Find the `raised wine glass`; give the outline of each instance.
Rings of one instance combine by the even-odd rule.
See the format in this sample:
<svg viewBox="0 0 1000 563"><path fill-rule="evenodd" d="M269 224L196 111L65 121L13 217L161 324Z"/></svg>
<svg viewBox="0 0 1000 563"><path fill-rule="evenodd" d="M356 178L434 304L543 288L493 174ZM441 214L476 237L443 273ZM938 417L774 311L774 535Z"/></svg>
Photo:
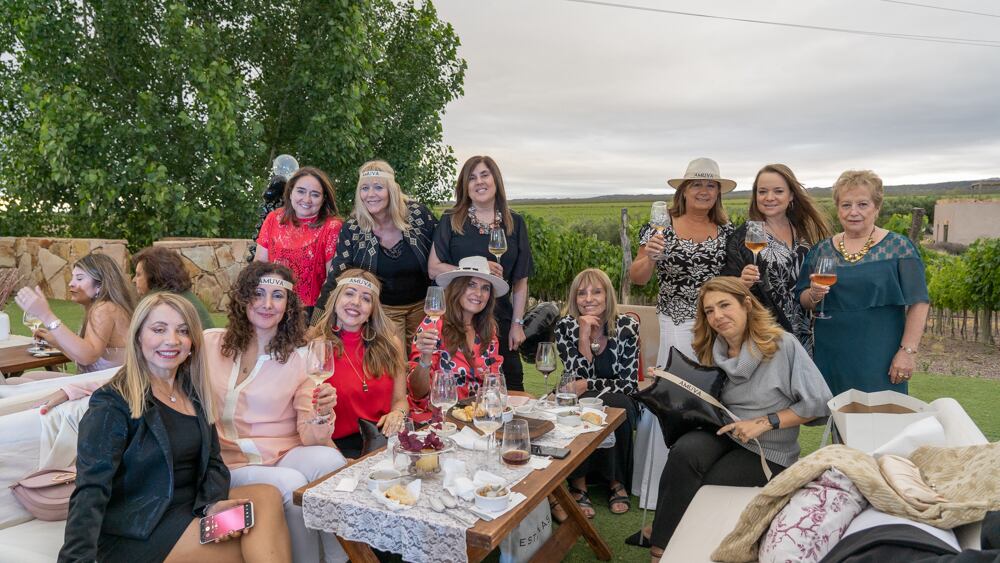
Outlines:
<svg viewBox="0 0 1000 563"><path fill-rule="evenodd" d="M666 201L656 201L651 205L650 218L649 223L656 232L662 236L666 228L671 222L671 221ZM658 260L664 257L663 253L659 253L651 257Z"/></svg>
<svg viewBox="0 0 1000 563"><path fill-rule="evenodd" d="M33 345L37 347L41 347L41 341L33 335L41 327L42 323L41 319L26 311L24 311L22 318L22 322L31 332L33 339Z"/></svg>
<svg viewBox="0 0 1000 563"><path fill-rule="evenodd" d="M335 357L333 343L323 338L311 340L308 344L306 358L306 372L308 376L317 387L321 385L335 373ZM320 415L317 410L316 416L308 422L315 424L328 424L330 415Z"/></svg>
<svg viewBox="0 0 1000 563"><path fill-rule="evenodd" d="M548 383L548 377L556 368L556 350L555 343L551 342L540 342L538 344L535 359L536 369L543 374L546 387Z"/></svg>
<svg viewBox="0 0 1000 563"><path fill-rule="evenodd" d="M507 242L505 232L502 226L496 226L490 229L488 249L490 253L496 257L498 264L501 256L507 251Z"/></svg>
<svg viewBox="0 0 1000 563"><path fill-rule="evenodd" d="M832 256L820 256L817 260L814 270L810 277L810 279L818 284L824 285L829 287L834 285L837 280L836 258ZM813 317L817 319L829 319L833 316L824 313L824 306L826 299L824 298L820 303L819 308L819 312Z"/></svg>
<svg viewBox="0 0 1000 563"><path fill-rule="evenodd" d="M757 259L759 252L765 248L767 244L767 238L764 221L747 221L747 228L745 240L745 246L752 252L755 266L757 266Z"/></svg>
<svg viewBox="0 0 1000 563"><path fill-rule="evenodd" d="M457 387L455 378L450 371L438 370L434 375L431 386L430 393L430 400L432 405L440 410L442 419L458 401Z"/></svg>
<svg viewBox="0 0 1000 563"><path fill-rule="evenodd" d="M432 322L436 323L439 318L445 314L446 308L444 294L444 288L437 286L429 286L425 297L424 310L425 314L430 318Z"/></svg>

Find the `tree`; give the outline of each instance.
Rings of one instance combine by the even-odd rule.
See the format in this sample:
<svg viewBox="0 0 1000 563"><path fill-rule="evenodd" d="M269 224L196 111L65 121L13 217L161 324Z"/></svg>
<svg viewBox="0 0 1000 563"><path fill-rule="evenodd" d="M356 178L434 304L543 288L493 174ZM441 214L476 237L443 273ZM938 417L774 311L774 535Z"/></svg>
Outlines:
<svg viewBox="0 0 1000 563"><path fill-rule="evenodd" d="M460 94L466 63L457 56L458 39L450 25L439 20L432 3L335 0L248 0L220 3L149 0L99 2L75 0L6 0L0 10L0 90L0 217L6 234L120 237L139 247L164 236L251 236L256 201L274 155L293 153L301 163L323 167L338 183L339 204L350 204L358 168L366 159L384 158L396 167L401 185L420 199L431 203L444 197L456 164L452 152L442 141L440 118L446 104Z"/></svg>

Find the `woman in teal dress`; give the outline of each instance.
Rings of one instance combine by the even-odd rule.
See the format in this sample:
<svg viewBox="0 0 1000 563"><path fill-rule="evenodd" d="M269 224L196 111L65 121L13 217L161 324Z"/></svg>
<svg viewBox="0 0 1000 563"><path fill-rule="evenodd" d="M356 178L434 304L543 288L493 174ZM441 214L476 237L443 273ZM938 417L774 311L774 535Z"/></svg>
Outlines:
<svg viewBox="0 0 1000 563"><path fill-rule="evenodd" d="M852 388L867 392L890 390L906 393L916 364L915 360L929 309L929 301L923 264L918 249L908 238L875 226L883 198L882 180L871 171L845 171L833 186L833 196L844 231L822 241L809 251L799 276L796 291L804 308L812 311L822 304L824 313L832 318L814 320L814 359L834 395ZM820 256L833 256L837 266L837 282L830 287L809 279Z"/></svg>

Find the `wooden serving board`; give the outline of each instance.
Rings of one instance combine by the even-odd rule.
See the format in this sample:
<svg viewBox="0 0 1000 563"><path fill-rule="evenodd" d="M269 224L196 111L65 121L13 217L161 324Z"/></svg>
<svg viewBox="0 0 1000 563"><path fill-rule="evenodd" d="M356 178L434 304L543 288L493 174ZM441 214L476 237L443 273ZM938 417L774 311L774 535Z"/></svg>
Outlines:
<svg viewBox="0 0 1000 563"><path fill-rule="evenodd" d="M535 439L555 429L554 423L550 421L521 416L515 414L514 419L524 420L528 422L529 436L531 439ZM470 427L474 430L478 431L473 422L466 422L453 417L450 412L446 417L446 420L455 424L459 430L466 426ZM503 432L502 428L495 433L498 440L502 439Z"/></svg>

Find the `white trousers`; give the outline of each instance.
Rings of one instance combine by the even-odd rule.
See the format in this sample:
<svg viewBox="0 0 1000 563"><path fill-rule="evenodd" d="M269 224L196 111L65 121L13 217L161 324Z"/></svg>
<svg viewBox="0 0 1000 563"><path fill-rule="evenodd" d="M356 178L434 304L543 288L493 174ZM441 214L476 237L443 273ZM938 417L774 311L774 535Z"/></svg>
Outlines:
<svg viewBox="0 0 1000 563"><path fill-rule="evenodd" d="M323 547L323 560L327 563L347 561L347 556L334 535L306 529L301 507L293 503L292 494L295 490L345 465L347 461L336 448L321 446L301 446L292 449L274 466L250 465L231 470L231 487L253 484L269 484L279 489L283 497L285 515L291 538L293 559L297 563L314 563L320 561L320 543Z"/></svg>

